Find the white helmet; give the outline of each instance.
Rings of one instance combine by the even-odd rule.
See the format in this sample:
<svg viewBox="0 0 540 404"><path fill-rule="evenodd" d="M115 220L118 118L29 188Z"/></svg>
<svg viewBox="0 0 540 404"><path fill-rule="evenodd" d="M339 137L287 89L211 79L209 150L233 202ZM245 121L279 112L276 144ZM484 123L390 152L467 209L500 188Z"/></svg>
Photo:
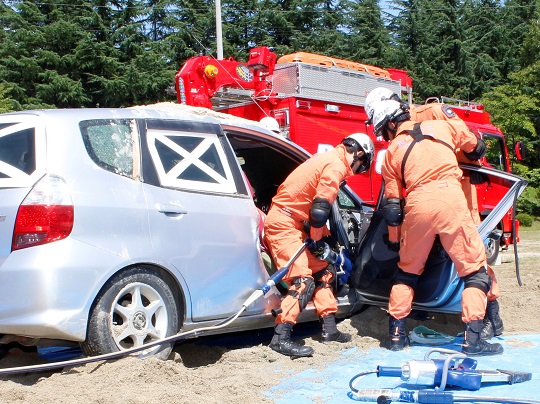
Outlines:
<svg viewBox="0 0 540 404"><path fill-rule="evenodd" d="M354 155L353 162L351 165L351 167L359 160L363 161L355 172L356 174L368 171L373 160L375 152L373 142L370 137L366 134L362 133L355 133L350 135L343 139L342 144L353 148ZM364 155L360 157L357 154L358 151L363 151Z"/></svg>
<svg viewBox="0 0 540 404"><path fill-rule="evenodd" d="M386 100L382 101L376 102L373 105L373 117L372 121L374 126L374 132L376 136L383 136L384 139L388 141L389 139L386 132L384 130L385 126L390 122L396 121L396 117L397 118L404 114L408 114L408 110L404 104L394 100Z"/></svg>
<svg viewBox="0 0 540 404"><path fill-rule="evenodd" d="M368 123L371 123L373 118L373 112L375 103L380 101L391 100L401 101L400 97L390 89L383 87L377 87L369 92L366 98L364 105L365 110L368 117Z"/></svg>
<svg viewBox="0 0 540 404"><path fill-rule="evenodd" d="M275 118L267 116L262 118L259 122L268 129L275 133L280 133L280 129L278 121Z"/></svg>

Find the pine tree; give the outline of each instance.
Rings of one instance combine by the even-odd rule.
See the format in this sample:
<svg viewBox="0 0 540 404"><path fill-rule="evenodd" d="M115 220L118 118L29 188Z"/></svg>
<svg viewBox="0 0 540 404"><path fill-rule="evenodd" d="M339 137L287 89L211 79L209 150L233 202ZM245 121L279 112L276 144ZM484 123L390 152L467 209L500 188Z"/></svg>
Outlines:
<svg viewBox="0 0 540 404"><path fill-rule="evenodd" d="M416 101L421 102L428 97L452 94L450 84L451 77L455 74L454 69L460 62L459 58L460 48L459 31L454 32L455 28L451 23L454 18L452 8L443 0L398 0L393 2L397 15L391 19L390 24L399 51L396 56L396 63L406 69L413 78L413 86Z"/></svg>
<svg viewBox="0 0 540 404"><path fill-rule="evenodd" d="M301 50L303 49L295 48L295 26L296 20L291 16L294 16L297 0L259 0L255 22L253 44L255 46L266 46L274 48L278 55L286 54Z"/></svg>
<svg viewBox="0 0 540 404"><path fill-rule="evenodd" d="M4 85L0 82L0 113L4 113L9 112L14 110L12 101L9 96L7 90Z"/></svg>
<svg viewBox="0 0 540 404"><path fill-rule="evenodd" d="M368 64L383 66L387 66L400 67L393 64L394 60L389 31L385 27L381 9L377 0L356 0L350 2L350 9L347 22L348 39L345 45L344 50L350 59Z"/></svg>

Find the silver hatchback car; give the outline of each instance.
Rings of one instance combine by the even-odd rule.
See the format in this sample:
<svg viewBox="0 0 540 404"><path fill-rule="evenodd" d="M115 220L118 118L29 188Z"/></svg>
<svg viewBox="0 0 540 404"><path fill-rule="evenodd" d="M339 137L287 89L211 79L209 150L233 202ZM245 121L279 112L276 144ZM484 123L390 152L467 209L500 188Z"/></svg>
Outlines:
<svg viewBox="0 0 540 404"><path fill-rule="evenodd" d="M122 109L92 109L29 111L0 115L0 344L14 342L39 345L80 344L88 356L132 348L176 334L179 330L188 331L214 325L236 313L250 294L266 281L271 270L261 245L261 219L282 180L309 155L298 146L254 122L206 110L170 104ZM338 242L348 249L355 264L349 287L338 293L338 315L350 315L366 304L386 305L397 256L382 242L386 224L375 207L366 206L346 185L342 187L329 225ZM460 283L449 259L441 259L440 250L428 264L434 267L421 279L414 307L449 312L458 312ZM217 332L229 332L273 326L272 309L278 308L283 291L274 286L266 296L248 307L241 317ZM493 229L527 184L517 176L482 168L507 193L485 223L482 235L487 238L490 225ZM317 320L312 303L304 311L298 321ZM151 352L165 359L172 345L163 343Z"/></svg>

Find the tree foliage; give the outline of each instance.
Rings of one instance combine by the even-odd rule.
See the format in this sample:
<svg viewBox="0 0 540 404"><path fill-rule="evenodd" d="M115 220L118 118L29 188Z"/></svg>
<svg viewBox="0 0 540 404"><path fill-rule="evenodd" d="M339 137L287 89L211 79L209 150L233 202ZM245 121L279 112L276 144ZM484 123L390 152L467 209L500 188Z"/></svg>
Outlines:
<svg viewBox="0 0 540 404"><path fill-rule="evenodd" d="M176 62L169 57L170 48L166 47L164 24L156 24L142 2L130 0L111 3L84 1L65 2L33 0L2 5L1 16L4 27L0 49L0 78L10 90L10 95L20 109L102 106L121 106L159 101L167 97L163 89L169 85L176 68ZM161 39L152 42L151 37Z"/></svg>
<svg viewBox="0 0 540 404"><path fill-rule="evenodd" d="M413 77L414 101L421 102L431 96L446 96L485 103L495 122L516 140L526 140L530 153L526 163L532 167L539 167L539 139L540 27L539 0L393 0L388 9L381 10L378 0L222 0L223 56L246 60L250 47L272 46L278 55L304 51L381 66L405 69ZM69 2L54 0L4 0L0 6L0 20L4 29L0 31L0 109L126 106L175 99L166 89L173 86L174 74L187 59L198 54L215 55L217 46L215 3L200 0L74 0Z"/></svg>

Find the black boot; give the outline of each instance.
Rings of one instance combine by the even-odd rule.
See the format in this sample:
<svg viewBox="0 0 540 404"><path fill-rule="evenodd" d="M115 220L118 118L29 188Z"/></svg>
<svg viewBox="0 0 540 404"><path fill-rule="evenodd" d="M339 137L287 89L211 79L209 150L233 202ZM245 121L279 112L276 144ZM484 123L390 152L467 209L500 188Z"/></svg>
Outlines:
<svg viewBox="0 0 540 404"><path fill-rule="evenodd" d="M464 340L464 344L462 348L462 353L471 356L484 356L502 354L503 352L503 348L499 343L490 344L481 339L480 336L483 325L483 320L475 320L464 324L465 335Z"/></svg>
<svg viewBox="0 0 540 404"><path fill-rule="evenodd" d="M284 355L295 357L304 357L311 356L314 350L310 347L303 346L291 340L291 335L293 324L289 323L281 323L275 326L275 332L270 344L269 347L275 351Z"/></svg>
<svg viewBox="0 0 540 404"><path fill-rule="evenodd" d="M324 317L319 318L322 325L322 342L330 342L334 341L338 342L343 343L351 341L351 335L349 334L340 332L337 328L334 314L331 314Z"/></svg>
<svg viewBox="0 0 540 404"><path fill-rule="evenodd" d="M487 340L495 336L501 335L504 330L503 322L499 314L499 305L497 301L487 302L486 316L483 322L483 327L481 333L481 340Z"/></svg>
<svg viewBox="0 0 540 404"><path fill-rule="evenodd" d="M405 329L406 321L405 319L398 320L391 316L390 315L389 322L390 350L393 351L399 351L406 347L409 343L408 337L407 337Z"/></svg>

